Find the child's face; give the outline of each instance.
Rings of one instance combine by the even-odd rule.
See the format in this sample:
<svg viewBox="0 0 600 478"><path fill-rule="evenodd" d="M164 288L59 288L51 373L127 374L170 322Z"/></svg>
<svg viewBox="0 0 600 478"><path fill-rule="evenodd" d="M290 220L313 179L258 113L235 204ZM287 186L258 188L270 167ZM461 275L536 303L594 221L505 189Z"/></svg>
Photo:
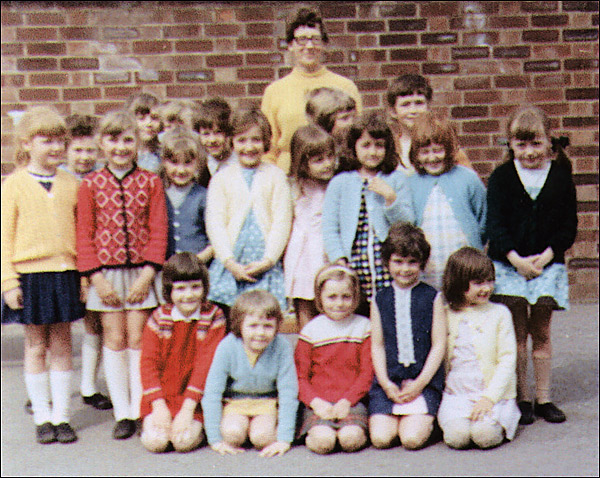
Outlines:
<svg viewBox="0 0 600 478"><path fill-rule="evenodd" d="M98 156L99 149L94 137L74 137L71 140L67 149L67 163L70 170L78 174L86 174L93 170Z"/></svg>
<svg viewBox="0 0 600 478"><path fill-rule="evenodd" d="M331 132L331 136L337 137L345 135L348 130L352 124L356 117L356 109L345 111L340 111L335 114L335 120L333 128Z"/></svg>
<svg viewBox="0 0 600 478"><path fill-rule="evenodd" d="M164 158L163 165L164 163L165 173L170 183L176 186L181 187L189 185L195 178L199 170L199 159L196 157L190 157L186 155L175 155L174 157Z"/></svg>
<svg viewBox="0 0 600 478"><path fill-rule="evenodd" d="M188 281L174 281L171 294L171 300L175 307L186 317L190 317L201 305L205 293L203 284L201 280L192 280Z"/></svg>
<svg viewBox="0 0 600 478"><path fill-rule="evenodd" d="M327 182L333 177L335 170L335 157L331 154L327 153L323 153L318 155L313 156L308 159L308 175L313 179L318 181Z"/></svg>
<svg viewBox="0 0 600 478"><path fill-rule="evenodd" d="M413 95L402 96L398 96L395 103L390 112L390 116L400 123L400 125L408 129L412 128L415 120L419 114L427 112L429 108L429 103L426 97L421 94L411 94Z"/></svg>
<svg viewBox="0 0 600 478"><path fill-rule="evenodd" d="M398 287L403 288L409 288L418 283L420 278L421 264L416 258L410 257L404 257L392 252L390 258L388 267L390 275Z"/></svg>
<svg viewBox="0 0 600 478"><path fill-rule="evenodd" d="M326 316L335 321L342 320L350 316L356 310L355 297L351 281L348 279L339 280L329 279L323 285L321 292L321 300L324 313Z"/></svg>
<svg viewBox="0 0 600 478"><path fill-rule="evenodd" d="M65 161L65 150L66 144L64 136L35 135L29 139L23 142L23 148L29 155L30 159L30 163L34 166L52 174L56 171L57 167Z"/></svg>
<svg viewBox="0 0 600 478"><path fill-rule="evenodd" d="M427 174L434 176L438 176L444 172L445 168L445 160L446 152L443 145L436 143L432 143L427 146L420 147L417 153L417 159Z"/></svg>
<svg viewBox="0 0 600 478"><path fill-rule="evenodd" d="M178 127L183 126L186 124L184 122L178 119L174 118L170 119L168 119L163 122L163 131L165 132L169 132L174 130Z"/></svg>
<svg viewBox="0 0 600 478"><path fill-rule="evenodd" d="M493 292L494 288L494 281L470 281L469 285L469 289L465 293L465 304L468 306L482 305L488 302Z"/></svg>
<svg viewBox="0 0 600 478"><path fill-rule="evenodd" d="M100 147L104 152L108 165L116 169L121 170L128 169L132 167L137 157L138 141L136 133L133 129L128 129L119 134L115 135L106 134L101 136L100 143Z"/></svg>
<svg viewBox="0 0 600 478"><path fill-rule="evenodd" d="M220 131L216 127L210 128L201 127L199 130L200 143L205 147L206 151L214 158L218 160L225 159L227 148L227 138L224 132Z"/></svg>
<svg viewBox="0 0 600 478"><path fill-rule="evenodd" d="M240 164L246 168L256 168L260 163L265 150L262 134L259 126L255 125L244 132L234 136L233 139L233 148L237 155Z"/></svg>
<svg viewBox="0 0 600 478"><path fill-rule="evenodd" d="M521 140L514 138L510 140L510 146L514 153L515 159L518 160L523 167L529 169L540 169L545 163L548 158L551 147L551 144L549 140L546 136L537 136L532 140Z"/></svg>
<svg viewBox="0 0 600 478"><path fill-rule="evenodd" d="M363 169L374 171L378 170L385 157L386 149L385 139L375 139L365 130L356 142L355 147L356 156Z"/></svg>
<svg viewBox="0 0 600 478"><path fill-rule="evenodd" d="M277 333L277 319L253 314L247 314L244 318L241 327L241 335L245 349L250 352L256 354L261 354L273 340Z"/></svg>
<svg viewBox="0 0 600 478"><path fill-rule="evenodd" d="M156 140L157 136L161 130L161 121L159 113L157 111L151 110L150 112L145 114L140 112L136 113L136 118L138 129L139 138L143 143L147 143Z"/></svg>

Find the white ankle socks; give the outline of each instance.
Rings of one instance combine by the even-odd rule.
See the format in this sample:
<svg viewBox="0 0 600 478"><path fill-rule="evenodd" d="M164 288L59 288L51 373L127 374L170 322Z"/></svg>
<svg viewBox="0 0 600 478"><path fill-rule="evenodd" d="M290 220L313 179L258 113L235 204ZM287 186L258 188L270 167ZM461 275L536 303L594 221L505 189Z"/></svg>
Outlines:
<svg viewBox="0 0 600 478"><path fill-rule="evenodd" d="M69 422L69 412L72 370L64 371L50 370L50 384L52 399L52 422L55 426L61 423Z"/></svg>
<svg viewBox="0 0 600 478"><path fill-rule="evenodd" d="M43 372L37 374L25 373L24 376L27 392L32 404L33 416L33 422L37 425L52 421L52 413L50 405L49 372Z"/></svg>

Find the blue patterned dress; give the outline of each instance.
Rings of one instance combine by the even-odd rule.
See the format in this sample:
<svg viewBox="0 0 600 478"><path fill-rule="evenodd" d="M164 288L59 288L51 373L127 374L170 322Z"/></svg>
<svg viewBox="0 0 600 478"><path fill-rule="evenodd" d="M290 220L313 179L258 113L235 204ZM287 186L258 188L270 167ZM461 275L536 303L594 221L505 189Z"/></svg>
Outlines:
<svg viewBox="0 0 600 478"><path fill-rule="evenodd" d="M208 297L210 301L231 306L241 293L251 290L265 290L275 295L283 311L287 308L285 294L283 268L280 261L273 267L258 277L256 282L237 281L218 258L214 258L209 269L210 289ZM265 247L264 237L252 209L246 218L236 242L234 249L234 260L240 264L245 265L264 259ZM242 168L244 177L250 189L254 177L255 169Z"/></svg>

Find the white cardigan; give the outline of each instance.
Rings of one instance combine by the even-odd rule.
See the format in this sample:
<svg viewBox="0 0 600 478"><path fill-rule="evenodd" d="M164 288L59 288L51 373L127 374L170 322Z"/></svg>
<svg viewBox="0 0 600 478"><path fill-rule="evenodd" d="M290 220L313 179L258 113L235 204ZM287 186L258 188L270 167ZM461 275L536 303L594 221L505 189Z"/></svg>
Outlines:
<svg viewBox="0 0 600 478"><path fill-rule="evenodd" d="M212 177L208 187L206 217L206 229L211 244L214 248L216 257L222 262L234 257L233 250L242 227L249 213L253 211L265 239L265 256L275 264L284 252L291 229L293 209L290 189L285 173L277 166L267 163L262 163L257 167L250 190L243 175L241 164L234 163L220 170Z"/></svg>

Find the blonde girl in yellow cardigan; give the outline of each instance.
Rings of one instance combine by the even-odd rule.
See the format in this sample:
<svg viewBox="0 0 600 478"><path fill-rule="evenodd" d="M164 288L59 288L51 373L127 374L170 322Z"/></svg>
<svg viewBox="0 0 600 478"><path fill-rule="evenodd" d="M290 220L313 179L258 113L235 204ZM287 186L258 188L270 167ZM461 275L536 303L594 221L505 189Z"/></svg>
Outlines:
<svg viewBox="0 0 600 478"><path fill-rule="evenodd" d="M282 310L286 308L283 270L280 260L288 241L292 220L292 205L290 189L285 173L275 165L261 162L264 153L269 150L271 135L270 125L264 114L257 109L242 109L234 112L231 119L233 149L237 157L237 161L223 168L212 177L208 188L206 218L207 233L215 252L215 257L209 269L211 287L208 298L227 311L242 292L255 289L267 290L277 298Z"/></svg>
<svg viewBox="0 0 600 478"><path fill-rule="evenodd" d="M463 247L449 257L443 276L443 294L447 303L446 310L448 333L446 364L446 384L438 414L438 421L443 433L445 443L454 448L466 448L472 442L480 448L490 448L501 444L505 438L512 441L521 415L516 402L516 341L510 310L503 305L489 302L494 286L494 269L492 261L480 250L470 247Z"/></svg>
<svg viewBox="0 0 600 478"><path fill-rule="evenodd" d="M16 156L17 170L6 179L2 186L1 223L2 323L21 323L25 328L24 375L27 392L31 402L38 443L45 444L54 442L69 443L77 440L77 436L69 424L70 383L72 374L71 323L84 315L83 305L80 301L80 281L75 258L75 221L78 181L74 176L58 167L65 159L67 129L64 120L53 108L35 107L24 113L16 128Z"/></svg>

